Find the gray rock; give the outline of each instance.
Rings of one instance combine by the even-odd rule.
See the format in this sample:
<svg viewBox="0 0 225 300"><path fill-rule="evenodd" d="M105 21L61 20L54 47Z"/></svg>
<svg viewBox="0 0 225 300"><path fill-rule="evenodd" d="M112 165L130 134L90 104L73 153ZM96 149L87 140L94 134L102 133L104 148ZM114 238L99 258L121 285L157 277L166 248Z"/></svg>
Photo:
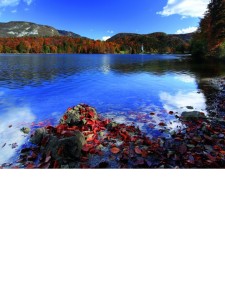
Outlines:
<svg viewBox="0 0 225 300"><path fill-rule="evenodd" d="M107 129L111 131L112 130L119 125L118 124L118 123L111 121L113 122L111 122L107 125Z"/></svg>
<svg viewBox="0 0 225 300"><path fill-rule="evenodd" d="M41 146L40 150L43 155L44 153L47 157L50 153L51 158L60 162L64 160L71 160L73 161L79 159L81 154L81 150L84 144L86 143L84 135L80 132L78 131L74 131L72 136L70 137L60 137L56 136L53 134L49 134L45 128L41 128L36 130L34 134L31 138L31 142L40 146ZM43 146L42 143L44 140L45 140L45 142Z"/></svg>
<svg viewBox="0 0 225 300"><path fill-rule="evenodd" d="M20 129L22 133L23 132L25 134L29 134L30 132L30 128L28 128L24 127Z"/></svg>
<svg viewBox="0 0 225 300"><path fill-rule="evenodd" d="M60 124L62 124L72 126L78 126L84 124L85 124L85 117L95 120L99 119L96 111L94 108L90 107L87 109L93 114L89 116L87 115L86 117L82 112L83 109L82 105L78 105L72 108L73 109L68 110L60 120ZM82 119L81 121L81 117L84 117L83 121Z"/></svg>
<svg viewBox="0 0 225 300"><path fill-rule="evenodd" d="M206 117L204 113L197 111L192 111L190 112L184 112L181 114L181 118L184 120L189 121L187 120L200 119L198 118L206 119Z"/></svg>
<svg viewBox="0 0 225 300"><path fill-rule="evenodd" d="M43 128L38 128L40 129L37 129L33 135L32 135L30 139L31 143L38 145L40 144L43 138L47 133L47 129Z"/></svg>

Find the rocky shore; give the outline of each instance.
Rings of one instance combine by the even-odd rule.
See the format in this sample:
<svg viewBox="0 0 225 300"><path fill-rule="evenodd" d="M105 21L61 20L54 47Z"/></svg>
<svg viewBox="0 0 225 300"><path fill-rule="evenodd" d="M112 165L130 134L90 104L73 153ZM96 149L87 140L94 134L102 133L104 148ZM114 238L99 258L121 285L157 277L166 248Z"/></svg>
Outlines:
<svg viewBox="0 0 225 300"><path fill-rule="evenodd" d="M207 105L208 109L208 114L206 115L202 112L193 110L193 107L187 107L188 110L179 115L172 111L167 111L168 115L172 116L177 119L182 126L163 137L150 137L144 133L136 126L118 123L113 120L99 116L95 109L85 104L81 104L74 107L70 107L61 118L57 126L45 126L30 132L29 128L22 128L21 131L30 136L30 143L21 148L19 158L15 164L6 167L14 168L41 169L67 169L112 168L116 169L127 168L186 168L225 168L225 79L221 78L213 82L205 81L201 83L202 89L212 87L212 93L208 93ZM168 132L167 123L161 122L157 125L162 133ZM154 111L149 116L153 117ZM5 168L4 164L1 168Z"/></svg>

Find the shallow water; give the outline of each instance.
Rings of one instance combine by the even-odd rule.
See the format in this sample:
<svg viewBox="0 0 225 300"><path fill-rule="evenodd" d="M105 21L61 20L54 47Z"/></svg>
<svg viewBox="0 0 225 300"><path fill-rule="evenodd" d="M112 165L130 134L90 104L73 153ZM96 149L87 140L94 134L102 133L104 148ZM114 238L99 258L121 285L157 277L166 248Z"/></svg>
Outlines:
<svg viewBox="0 0 225 300"><path fill-rule="evenodd" d="M225 74L224 69L203 64L190 63L190 57L179 55L0 55L0 164L14 161L20 147L27 141L27 137L19 130L23 127L33 128L47 124L57 124L59 119L68 107L83 103L93 106L104 116L112 118L119 122L134 123L150 136L156 136L162 133L157 126L160 121L166 122L168 131L179 128L180 125L175 117L168 114L169 110L179 114L189 106L208 114L207 95L200 89L199 82L202 78L220 76ZM150 116L150 112L155 112L155 116Z"/></svg>

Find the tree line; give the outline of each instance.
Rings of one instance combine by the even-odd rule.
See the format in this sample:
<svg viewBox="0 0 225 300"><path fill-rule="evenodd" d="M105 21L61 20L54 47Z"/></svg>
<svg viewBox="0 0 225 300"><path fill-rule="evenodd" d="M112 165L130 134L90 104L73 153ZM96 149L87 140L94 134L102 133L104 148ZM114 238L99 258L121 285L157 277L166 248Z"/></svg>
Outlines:
<svg viewBox="0 0 225 300"><path fill-rule="evenodd" d="M97 53L119 53L120 50L118 44L111 42L105 42L98 40L97 41L88 39L81 38L65 37L21 37L17 38L13 37L14 38L0 38L0 53L62 53L82 53L86 54Z"/></svg>
<svg viewBox="0 0 225 300"><path fill-rule="evenodd" d="M114 41L107 41L93 40L85 38L62 37L26 37L0 38L0 53L71 53L95 54L112 53L122 53L133 54L145 52L146 53L184 53L189 51L190 47L189 43L184 41L179 38L170 38L165 34L162 33L140 38L133 37L132 35L117 39Z"/></svg>

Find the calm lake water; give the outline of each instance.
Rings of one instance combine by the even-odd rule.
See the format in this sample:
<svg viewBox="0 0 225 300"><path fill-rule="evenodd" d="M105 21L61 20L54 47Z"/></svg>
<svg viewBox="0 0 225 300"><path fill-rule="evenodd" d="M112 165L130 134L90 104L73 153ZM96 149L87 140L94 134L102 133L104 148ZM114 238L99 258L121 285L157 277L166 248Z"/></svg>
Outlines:
<svg viewBox="0 0 225 300"><path fill-rule="evenodd" d="M134 123L150 136L156 136L161 133L157 126L153 129L161 120L168 124L168 132L179 127L177 119L167 113L171 110L179 114L190 106L207 114L210 113L207 104L207 94L201 89L200 80L204 78L224 75L225 71L222 67L196 64L192 63L189 57L178 55L0 55L0 164L14 162L21 146L27 142L27 137L19 130L23 127L33 128L48 124L57 124L60 118L68 107L83 103L93 106L104 116L112 118L119 122ZM149 112L155 112L155 116L151 117Z"/></svg>

